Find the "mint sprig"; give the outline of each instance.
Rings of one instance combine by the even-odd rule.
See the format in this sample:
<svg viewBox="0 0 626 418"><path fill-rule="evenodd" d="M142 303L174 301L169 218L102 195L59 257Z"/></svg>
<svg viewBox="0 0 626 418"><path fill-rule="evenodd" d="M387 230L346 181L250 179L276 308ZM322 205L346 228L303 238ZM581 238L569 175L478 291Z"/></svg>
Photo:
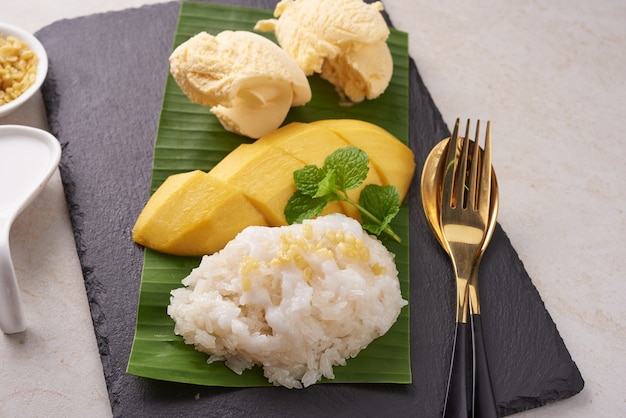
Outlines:
<svg viewBox="0 0 626 418"><path fill-rule="evenodd" d="M347 192L360 186L367 176L369 169L369 158L363 150L353 146L349 146L335 151L327 157L321 169L314 165L307 165L293 173L294 181L297 190L288 201L284 211L288 224L299 223L306 219L312 218L320 215L328 203L335 201L344 201L356 207L361 214L363 228L372 234L379 235L384 232L396 241L401 242L400 238L389 226L391 221L399 211L400 201L397 189L392 185L382 186L371 184L365 186L361 192L358 203L348 197Z"/></svg>

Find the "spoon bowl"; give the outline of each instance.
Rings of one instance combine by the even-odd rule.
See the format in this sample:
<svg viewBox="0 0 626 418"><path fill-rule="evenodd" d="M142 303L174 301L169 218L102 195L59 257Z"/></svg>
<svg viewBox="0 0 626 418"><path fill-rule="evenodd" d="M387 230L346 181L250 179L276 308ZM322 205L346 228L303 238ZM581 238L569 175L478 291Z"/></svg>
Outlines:
<svg viewBox="0 0 626 418"><path fill-rule="evenodd" d="M24 331L26 327L18 285L11 257L9 242L9 234L14 220L19 214L39 193L58 166L61 154L61 148L56 138L47 132L39 129L29 127L13 125L0 126L0 329L5 333L10 334Z"/></svg>
<svg viewBox="0 0 626 418"><path fill-rule="evenodd" d="M441 246L446 249L443 233L439 222L441 207L441 187L443 179L443 165L444 159L443 157L450 138L446 138L435 145L427 157L424 164L422 173L420 189L422 203L428 224ZM498 195L497 179L494 170L492 170L491 204L489 216L489 224L487 234L482 247L482 252L486 249L495 228L499 204ZM461 152L460 145L463 143L459 142L459 147L457 150L457 155Z"/></svg>

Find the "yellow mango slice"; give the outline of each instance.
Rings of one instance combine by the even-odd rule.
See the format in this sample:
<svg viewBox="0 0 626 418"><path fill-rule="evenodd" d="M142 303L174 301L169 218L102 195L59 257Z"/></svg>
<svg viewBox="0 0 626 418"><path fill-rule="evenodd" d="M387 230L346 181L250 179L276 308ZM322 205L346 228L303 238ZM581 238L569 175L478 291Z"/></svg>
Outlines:
<svg viewBox="0 0 626 418"><path fill-rule="evenodd" d="M272 146L277 147L303 161L303 165L311 164L321 167L326 157L336 150L351 145L344 139L331 130L323 126L307 123L293 122L257 140L253 146ZM361 190L368 184L384 185L376 169L370 160L368 175L363 183L359 188L348 191L348 196L353 200L358 202ZM326 207L324 214L334 212L341 212L356 219L361 220L359 210L347 202L333 202Z"/></svg>
<svg viewBox="0 0 626 418"><path fill-rule="evenodd" d="M410 187L415 169L414 155L411 149L383 128L365 121L348 119L317 120L311 123L313 125L326 127L340 136L349 143L361 149L366 152L381 178L384 185L392 185L397 188L402 202Z"/></svg>
<svg viewBox="0 0 626 418"><path fill-rule="evenodd" d="M221 249L244 228L251 225L267 225L264 218L239 190L199 170L170 176L152 195L137 220L132 232L134 241L157 251L175 255L190 256L198 256L215 252Z"/></svg>
<svg viewBox="0 0 626 418"><path fill-rule="evenodd" d="M315 126L310 124L297 122L292 122L255 141L253 146L271 146L279 148L297 158L305 164L312 164L321 167L327 156L337 149L351 145L332 131L321 126Z"/></svg>
<svg viewBox="0 0 626 418"><path fill-rule="evenodd" d="M293 180L292 173L304 165L301 161L278 148L270 147L258 147L254 144L241 145L228 155L209 172L210 175L240 190L264 216L268 224L274 226L287 225L284 213L284 209L289 199L296 190Z"/></svg>
<svg viewBox="0 0 626 418"><path fill-rule="evenodd" d="M370 170L362 187L348 192L350 198L358 202L361 189L368 184L395 185L403 200L408 191L415 168L413 152L392 135L374 124L356 120L324 120L311 123L291 123L259 139L254 143L241 145L229 154L208 173L199 170L170 176L149 200L133 228L133 238L137 243L161 252L177 255L200 255L213 253L221 249L245 227L253 225L285 226L284 208L295 190L292 173L308 164L322 166L326 157L337 149L350 145L363 149L370 157ZM333 202L324 210L325 214L339 211L360 220L359 211L347 203Z"/></svg>

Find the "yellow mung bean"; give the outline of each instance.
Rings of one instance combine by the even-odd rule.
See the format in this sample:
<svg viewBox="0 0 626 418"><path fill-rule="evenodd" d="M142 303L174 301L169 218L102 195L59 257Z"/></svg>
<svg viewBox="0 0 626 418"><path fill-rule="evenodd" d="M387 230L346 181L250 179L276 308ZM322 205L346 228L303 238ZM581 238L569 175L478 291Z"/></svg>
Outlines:
<svg viewBox="0 0 626 418"><path fill-rule="evenodd" d="M13 36L9 36L5 37L0 34L0 105L6 104L15 99L25 92L35 82L38 58L25 42Z"/></svg>

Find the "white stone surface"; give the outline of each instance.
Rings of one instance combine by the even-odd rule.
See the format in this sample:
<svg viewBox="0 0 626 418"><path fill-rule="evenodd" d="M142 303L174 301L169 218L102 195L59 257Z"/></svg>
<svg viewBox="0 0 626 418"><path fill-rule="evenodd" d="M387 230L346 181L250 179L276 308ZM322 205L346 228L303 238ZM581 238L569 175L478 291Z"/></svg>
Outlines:
<svg viewBox="0 0 626 418"><path fill-rule="evenodd" d="M626 317L626 256L621 241L626 232L626 219L622 205L626 203L626 144L620 127L626 118L626 24L626 3L619 0L571 0L499 2L483 0L464 1L389 0L383 1L396 27L410 33L410 50L427 87L449 126L456 117L490 119L493 125L494 159L501 190L500 221L529 272L585 380L585 389L574 398L516 415L522 417L626 417L626 332L621 320ZM0 335L0 416L72 416L108 417L111 413L60 179L57 172L40 196L18 217L11 234L11 245L25 305L29 331L15 336ZM22 0L18 2L2 0L0 19L33 32L57 20L159 2L147 0ZM16 123L47 128L40 95L14 114L0 120L0 124Z"/></svg>

